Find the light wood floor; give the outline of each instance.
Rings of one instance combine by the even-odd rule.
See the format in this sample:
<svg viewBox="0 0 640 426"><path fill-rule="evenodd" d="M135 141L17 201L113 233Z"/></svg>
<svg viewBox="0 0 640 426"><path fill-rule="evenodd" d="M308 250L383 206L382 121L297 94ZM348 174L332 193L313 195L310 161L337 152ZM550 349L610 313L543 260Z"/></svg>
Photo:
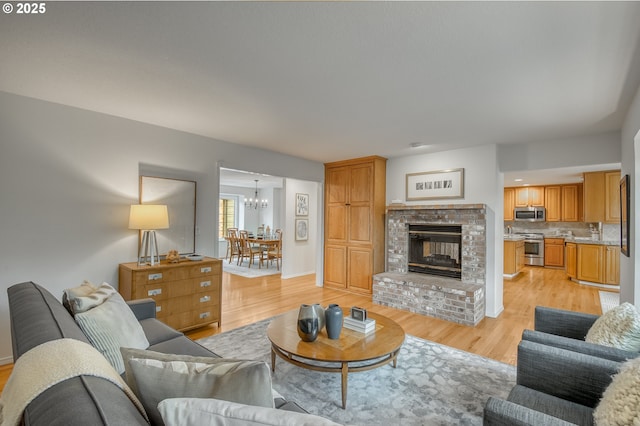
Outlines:
<svg viewBox="0 0 640 426"><path fill-rule="evenodd" d="M315 276L311 275L285 280L276 275L252 279L223 273L222 318L221 328L215 325L194 330L186 334L193 339L198 339L246 325L297 308L303 303L319 303L325 306L331 303L336 303L344 307L359 306L392 318L402 326L409 334L507 363L515 365L517 349L523 329L533 328L533 311L536 305L548 306L596 314L601 313L598 289L577 284L567 280L564 271L537 267L527 267L516 279L504 281L504 312L497 318L486 318L476 327L464 326L391 308L374 305L369 297L315 286ZM11 372L11 365L0 366L0 392Z"/></svg>

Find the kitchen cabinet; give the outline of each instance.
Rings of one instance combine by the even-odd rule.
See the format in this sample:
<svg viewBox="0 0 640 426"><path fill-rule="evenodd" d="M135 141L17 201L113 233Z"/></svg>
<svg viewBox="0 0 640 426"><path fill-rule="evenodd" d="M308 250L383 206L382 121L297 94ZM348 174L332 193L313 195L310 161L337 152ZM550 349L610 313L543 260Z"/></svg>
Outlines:
<svg viewBox="0 0 640 426"><path fill-rule="evenodd" d="M577 244L568 242L565 245L565 260L566 264L565 268L567 275L571 278L576 278L577 274Z"/></svg>
<svg viewBox="0 0 640 426"><path fill-rule="evenodd" d="M515 188L504 188L504 221L514 221L515 196Z"/></svg>
<svg viewBox="0 0 640 426"><path fill-rule="evenodd" d="M524 256L525 252L524 245L524 240L520 240L518 241L504 241L504 259L503 264L504 270L504 274L512 277L521 272L524 266Z"/></svg>
<svg viewBox="0 0 640 426"><path fill-rule="evenodd" d="M605 246L605 269L604 278L605 284L615 285L619 285L620 281L620 265L619 261L620 257L620 248L617 246Z"/></svg>
<svg viewBox="0 0 640 426"><path fill-rule="evenodd" d="M619 191L620 171L609 171L605 172L592 172L584 173L583 195L584 199L584 222L591 222L619 223L620 219L619 198Z"/></svg>
<svg viewBox="0 0 640 426"><path fill-rule="evenodd" d="M572 222L579 221L579 207L580 203L579 192L579 185L556 185L544 187L545 194L546 222L553 222L560 221L567 222Z"/></svg>
<svg viewBox="0 0 640 426"><path fill-rule="evenodd" d="M532 186L528 187L516 187L515 192L515 207L540 206L544 206L544 187L538 186Z"/></svg>
<svg viewBox="0 0 640 426"><path fill-rule="evenodd" d="M604 281L604 274L603 259L604 247L600 245L588 244L577 244L577 279L591 282L600 283Z"/></svg>
<svg viewBox="0 0 640 426"><path fill-rule="evenodd" d="M581 185L575 184L577 185L565 185L561 186L561 221L568 222L573 222L580 221L581 192Z"/></svg>
<svg viewBox="0 0 640 426"><path fill-rule="evenodd" d="M544 243L544 265L551 267L557 267L564 268L564 250L565 250L563 238L545 238Z"/></svg>
<svg viewBox="0 0 640 426"><path fill-rule="evenodd" d="M565 246L565 254L566 272L569 277L577 280L600 284L619 285L619 247L599 244L586 244L567 242Z"/></svg>
<svg viewBox="0 0 640 426"><path fill-rule="evenodd" d="M325 251L324 282L327 287L349 290L357 293L372 294L372 275L384 271L385 239L385 230L384 221L386 197L386 159L378 156L325 164Z"/></svg>
<svg viewBox="0 0 640 426"><path fill-rule="evenodd" d="M605 213L604 222L609 223L619 223L621 218L620 211L620 198L619 194L620 176L620 171L604 172L605 184Z"/></svg>
<svg viewBox="0 0 640 426"><path fill-rule="evenodd" d="M548 186L544 187L545 199L544 206L546 209L546 222L554 222L562 220L562 191L561 186L557 186Z"/></svg>

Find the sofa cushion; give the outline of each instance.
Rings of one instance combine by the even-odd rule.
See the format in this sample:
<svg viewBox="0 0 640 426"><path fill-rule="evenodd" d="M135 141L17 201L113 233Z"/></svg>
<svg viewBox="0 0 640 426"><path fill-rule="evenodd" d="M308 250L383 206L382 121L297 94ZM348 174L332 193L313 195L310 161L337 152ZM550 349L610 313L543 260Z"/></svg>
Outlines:
<svg viewBox="0 0 640 426"><path fill-rule="evenodd" d="M264 362L235 360L209 357L196 357L184 355L175 355L135 349L122 348L122 354L125 364L127 382L144 406L153 424L163 424L157 406L160 401L169 398L183 397L216 398L246 404L273 408L274 404L269 367Z"/></svg>
<svg viewBox="0 0 640 426"><path fill-rule="evenodd" d="M184 355L188 355L202 357L211 357L220 358L220 356L185 336L178 336L171 339L167 340L151 345L148 350L162 353L166 353Z"/></svg>
<svg viewBox="0 0 640 426"><path fill-rule="evenodd" d="M334 426L339 425L327 419L309 414L248 405L215 399L189 398L173 398L160 401L158 409L166 426L194 426L207 425L254 426Z"/></svg>
<svg viewBox="0 0 640 426"><path fill-rule="evenodd" d="M640 314L632 304L626 302L608 311L595 321L593 325L589 330L585 338L586 342L614 347L620 349L632 351L640 351Z"/></svg>
<svg viewBox="0 0 640 426"><path fill-rule="evenodd" d="M594 418L597 425L617 426L628 425L635 425L640 424L640 358L636 358L624 363L621 367L619 373L614 376L612 382L606 389L600 402L594 411Z"/></svg>
<svg viewBox="0 0 640 426"><path fill-rule="evenodd" d="M569 401L541 392L522 386L516 385L509 394L508 401L563 420L572 424L588 426L593 424L593 409L589 407Z"/></svg>
<svg viewBox="0 0 640 426"><path fill-rule="evenodd" d="M108 298L103 299L103 303L75 315L75 319L93 346L103 354L121 375L124 371L124 366L119 347L130 347L144 349L148 347L149 343L140 324L120 294L116 292L110 294ZM73 307L75 301L70 301ZM95 299L102 299L101 295Z"/></svg>

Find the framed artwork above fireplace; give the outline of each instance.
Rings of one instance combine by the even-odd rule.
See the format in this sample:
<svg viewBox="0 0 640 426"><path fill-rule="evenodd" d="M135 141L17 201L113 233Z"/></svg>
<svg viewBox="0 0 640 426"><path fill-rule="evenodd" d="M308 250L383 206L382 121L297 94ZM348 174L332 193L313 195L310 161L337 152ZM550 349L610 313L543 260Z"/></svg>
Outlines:
<svg viewBox="0 0 640 426"><path fill-rule="evenodd" d="M406 174L406 200L411 201L441 199L464 198L464 167L457 169L451 169L416 173Z"/></svg>

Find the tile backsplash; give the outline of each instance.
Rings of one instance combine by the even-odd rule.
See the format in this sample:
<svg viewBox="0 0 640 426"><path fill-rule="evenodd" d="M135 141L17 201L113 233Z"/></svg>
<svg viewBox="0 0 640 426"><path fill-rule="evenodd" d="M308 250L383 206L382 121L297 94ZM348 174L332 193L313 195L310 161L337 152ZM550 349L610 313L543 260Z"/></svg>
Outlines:
<svg viewBox="0 0 640 426"><path fill-rule="evenodd" d="M597 231L598 223L575 222L532 222L510 221L504 221L504 232L507 233L507 227L511 226L513 233L524 232L532 232L543 233L547 236L564 235L570 231L574 236L581 237L591 237L590 226L591 224ZM620 226L617 224L602 224L603 234L602 240L620 242Z"/></svg>

